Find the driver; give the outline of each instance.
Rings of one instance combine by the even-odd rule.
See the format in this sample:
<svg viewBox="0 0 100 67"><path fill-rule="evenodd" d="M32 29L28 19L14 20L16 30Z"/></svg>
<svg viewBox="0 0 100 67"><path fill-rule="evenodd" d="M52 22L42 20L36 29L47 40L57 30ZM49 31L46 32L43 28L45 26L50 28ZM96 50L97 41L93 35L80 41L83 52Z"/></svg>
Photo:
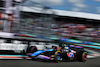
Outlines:
<svg viewBox="0 0 100 67"><path fill-rule="evenodd" d="M70 48L65 44L64 44L61 49L62 52L70 52Z"/></svg>

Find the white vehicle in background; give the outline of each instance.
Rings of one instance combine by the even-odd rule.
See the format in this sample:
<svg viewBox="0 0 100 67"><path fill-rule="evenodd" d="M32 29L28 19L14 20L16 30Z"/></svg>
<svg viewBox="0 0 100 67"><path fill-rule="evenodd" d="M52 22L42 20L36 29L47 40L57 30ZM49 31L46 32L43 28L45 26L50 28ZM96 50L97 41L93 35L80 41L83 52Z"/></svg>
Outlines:
<svg viewBox="0 0 100 67"><path fill-rule="evenodd" d="M22 39L17 40L19 39L0 39L0 53L5 53L3 52L8 53L6 52L11 53L11 52L14 53L28 53L26 52L31 50L31 52L34 52L32 50L34 50L34 46L36 50L43 50L46 46L48 48L52 48L52 46L58 46L58 45L54 43L40 42L41 41L35 42L31 40L30 40L28 45L28 43L27 39L26 41ZM28 46L29 46L29 50L27 50ZM29 45L30 44L30 47Z"/></svg>
<svg viewBox="0 0 100 67"><path fill-rule="evenodd" d="M57 44L53 43L40 42L31 42L30 45L31 43L30 47L33 46L35 46L37 50L43 50L46 46L48 48L52 48L54 46L59 46Z"/></svg>
<svg viewBox="0 0 100 67"><path fill-rule="evenodd" d="M28 45L24 43L24 41L17 40L5 39L0 39L0 51L13 51L17 53L19 53L23 51L23 50L27 51L24 49L26 49Z"/></svg>

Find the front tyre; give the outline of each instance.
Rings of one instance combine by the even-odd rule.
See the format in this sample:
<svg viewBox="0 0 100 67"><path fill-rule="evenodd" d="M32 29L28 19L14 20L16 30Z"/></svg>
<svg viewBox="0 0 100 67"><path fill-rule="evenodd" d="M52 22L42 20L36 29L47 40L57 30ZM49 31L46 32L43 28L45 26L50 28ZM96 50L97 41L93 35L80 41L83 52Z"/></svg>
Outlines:
<svg viewBox="0 0 100 67"><path fill-rule="evenodd" d="M56 51L54 55L54 61L57 62L61 60L61 51Z"/></svg>

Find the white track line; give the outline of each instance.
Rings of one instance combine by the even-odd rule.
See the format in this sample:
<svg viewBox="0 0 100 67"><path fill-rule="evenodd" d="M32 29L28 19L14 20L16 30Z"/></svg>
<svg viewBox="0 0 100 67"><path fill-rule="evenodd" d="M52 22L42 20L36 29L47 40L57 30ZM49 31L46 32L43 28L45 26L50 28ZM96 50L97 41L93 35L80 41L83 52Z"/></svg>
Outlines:
<svg viewBox="0 0 100 67"><path fill-rule="evenodd" d="M93 54L87 55L87 58L92 58L99 57L100 55L100 53L92 50L86 49L85 50L92 53Z"/></svg>

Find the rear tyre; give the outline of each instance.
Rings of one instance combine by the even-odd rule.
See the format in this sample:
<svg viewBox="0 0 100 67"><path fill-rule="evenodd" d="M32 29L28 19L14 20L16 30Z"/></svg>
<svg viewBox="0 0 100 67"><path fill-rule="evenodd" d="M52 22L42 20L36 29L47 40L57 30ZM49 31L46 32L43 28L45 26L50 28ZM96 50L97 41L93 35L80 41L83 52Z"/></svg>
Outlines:
<svg viewBox="0 0 100 67"><path fill-rule="evenodd" d="M37 50L36 46L33 46L29 47L29 48L27 52L30 53L36 52Z"/></svg>
<svg viewBox="0 0 100 67"><path fill-rule="evenodd" d="M80 61L85 62L87 58L87 52L83 52L82 55L82 60Z"/></svg>
<svg viewBox="0 0 100 67"><path fill-rule="evenodd" d="M87 58L87 52L80 52L77 57L78 60L82 62L85 62Z"/></svg>

